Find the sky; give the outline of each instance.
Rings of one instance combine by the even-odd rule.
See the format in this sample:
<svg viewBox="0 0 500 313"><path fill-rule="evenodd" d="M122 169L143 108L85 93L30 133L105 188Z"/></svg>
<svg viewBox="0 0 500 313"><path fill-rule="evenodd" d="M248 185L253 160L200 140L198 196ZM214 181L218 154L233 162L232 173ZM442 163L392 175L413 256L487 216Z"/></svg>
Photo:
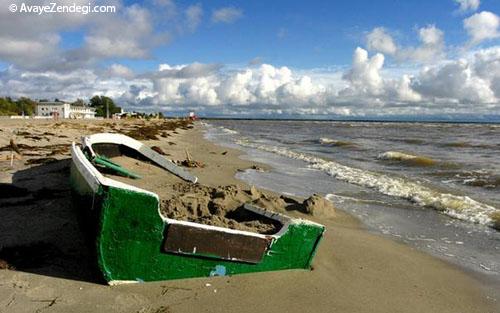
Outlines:
<svg viewBox="0 0 500 313"><path fill-rule="evenodd" d="M108 95L127 110L162 111L168 114L181 114L193 110L205 116L272 117L308 117L444 116L467 116L500 115L500 0L425 0L417 1L389 0L367 1L195 1L153 0L141 1L119 0L0 0L0 96L20 97L25 96L37 99L87 100L95 95ZM61 6L115 6L114 12L89 13L49 12L38 13L33 5L47 4L52 9L51 3Z"/></svg>

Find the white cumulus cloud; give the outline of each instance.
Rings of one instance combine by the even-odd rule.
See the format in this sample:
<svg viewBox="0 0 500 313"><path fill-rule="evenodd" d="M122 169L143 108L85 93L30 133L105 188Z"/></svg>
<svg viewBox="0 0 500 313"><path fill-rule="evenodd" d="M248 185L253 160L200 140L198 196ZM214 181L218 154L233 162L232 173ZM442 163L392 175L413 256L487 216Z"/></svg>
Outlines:
<svg viewBox="0 0 500 313"><path fill-rule="evenodd" d="M463 58L447 61L442 65L434 67L424 67L412 85L412 87L423 95L430 101L435 102L436 98L440 102L471 104L475 105L474 109L487 108L500 108L499 101L500 92L497 83L500 79L500 46L479 50Z"/></svg>
<svg viewBox="0 0 500 313"><path fill-rule="evenodd" d="M138 5L133 5L124 9L124 13L118 16L112 16L95 21L94 27L85 38L85 45L84 50L87 55L94 57L102 57L106 58L111 57L144 58L148 57L150 48L154 47L162 43L166 43L169 38L167 34L157 34L155 31L151 14L148 10Z"/></svg>
<svg viewBox="0 0 500 313"><path fill-rule="evenodd" d="M438 28L434 25L429 25L419 29L418 32L419 39L421 43L418 47L409 47L401 50L398 57L404 60L408 60L417 62L422 63L431 63L441 59L444 57L444 50L445 46L444 39L444 35L443 31Z"/></svg>
<svg viewBox="0 0 500 313"><path fill-rule="evenodd" d="M110 77L114 77L131 78L134 76L134 72L129 68L123 65L114 63L116 64L112 64L108 69L107 72Z"/></svg>
<svg viewBox="0 0 500 313"><path fill-rule="evenodd" d="M371 32L367 34L366 39L368 49L391 55L395 54L397 50L397 47L391 35L389 35L383 27L375 27Z"/></svg>
<svg viewBox="0 0 500 313"><path fill-rule="evenodd" d="M379 53L370 58L368 56L368 52L359 47L355 49L353 56L352 65L350 70L346 72L343 78L349 82L351 86L343 92L367 94L372 95L376 95L382 93L383 81L380 72L384 63L384 55Z"/></svg>
<svg viewBox="0 0 500 313"><path fill-rule="evenodd" d="M366 42L368 50L379 52L392 56L397 60L402 61L409 61L419 63L431 63L444 58L445 43L444 40L444 32L434 25L428 25L418 29L418 36L420 43L420 45L413 47L402 47L397 45L391 35L382 27L376 27L366 35Z"/></svg>
<svg viewBox="0 0 500 313"><path fill-rule="evenodd" d="M161 64L156 71L138 75L128 68L118 63L113 64L105 70L79 69L67 72L24 70L11 66L0 73L0 85L7 95L12 97L29 96L35 98L60 98L70 101L79 98L87 99L96 94L112 96L121 104L131 109L150 110L165 110L180 112L192 109L211 114L323 114L379 115L424 113L433 114L456 113L500 113L500 46L476 51L456 60L449 60L430 66L424 66L421 70L408 74L401 74L400 70L384 69L384 56L379 53L371 55L363 48L355 49L351 66L345 70L336 69L296 70L284 66L278 67L268 64L244 67L237 69L225 67L219 64L209 64L195 63L180 65Z"/></svg>
<svg viewBox="0 0 500 313"><path fill-rule="evenodd" d="M466 18L463 22L464 27L470 37L470 43L474 45L479 43L485 40L497 38L500 36L499 28L500 24L500 18L496 14L486 11L482 11L484 12L477 13L468 18Z"/></svg>
<svg viewBox="0 0 500 313"><path fill-rule="evenodd" d="M441 67L435 68L424 68L418 77L418 81L414 83L413 88L430 99L435 98L446 100L450 102L475 103L492 103L497 101L492 90L490 89L489 82L476 75L473 70L472 65L466 60L462 59L448 63Z"/></svg>

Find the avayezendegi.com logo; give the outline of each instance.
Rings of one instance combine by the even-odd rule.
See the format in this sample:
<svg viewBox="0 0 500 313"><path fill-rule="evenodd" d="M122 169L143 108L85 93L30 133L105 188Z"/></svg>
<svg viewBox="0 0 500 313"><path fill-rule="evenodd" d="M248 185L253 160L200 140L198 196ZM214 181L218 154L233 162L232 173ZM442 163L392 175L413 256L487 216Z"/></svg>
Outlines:
<svg viewBox="0 0 500 313"><path fill-rule="evenodd" d="M74 3L70 4L58 4L57 2L53 2L46 4L42 5L36 4L32 4L23 2L17 4L13 3L8 6L9 11L13 13L32 14L40 15L44 14L65 13L72 13L81 14L85 15L91 13L115 13L117 8L113 5L94 5L90 3L87 5L78 4Z"/></svg>

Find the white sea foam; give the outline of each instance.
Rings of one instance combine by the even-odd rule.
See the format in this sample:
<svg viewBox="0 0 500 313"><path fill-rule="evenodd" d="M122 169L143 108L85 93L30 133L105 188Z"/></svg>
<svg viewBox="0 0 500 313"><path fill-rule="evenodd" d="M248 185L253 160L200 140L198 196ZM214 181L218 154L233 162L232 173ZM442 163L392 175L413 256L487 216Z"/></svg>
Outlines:
<svg viewBox="0 0 500 313"><path fill-rule="evenodd" d="M334 144L336 141L332 139L328 138L320 138L319 142L322 144Z"/></svg>
<svg viewBox="0 0 500 313"><path fill-rule="evenodd" d="M368 199L362 199L351 197L333 194L328 194L324 197L328 200L335 203L344 203L345 201L349 201L359 203L366 203L377 204L388 205L388 203L383 201Z"/></svg>
<svg viewBox="0 0 500 313"><path fill-rule="evenodd" d="M378 155L378 157L376 158L383 160L412 160L417 158L417 156L400 152L394 151L389 151Z"/></svg>
<svg viewBox="0 0 500 313"><path fill-rule="evenodd" d="M395 151L387 151L389 152L382 153L378 155L377 159L381 160L396 161L408 162L414 165L428 166L433 165L437 162L432 159L424 156L422 156L414 155L406 153Z"/></svg>
<svg viewBox="0 0 500 313"><path fill-rule="evenodd" d="M238 132L234 130L233 130L220 126L219 129L224 132L230 134L238 134Z"/></svg>
<svg viewBox="0 0 500 313"><path fill-rule="evenodd" d="M330 138L324 137L323 137L319 139L319 143L323 145L342 146L354 146L355 144L351 142L347 141L335 140Z"/></svg>
<svg viewBox="0 0 500 313"><path fill-rule="evenodd" d="M328 161L321 158L306 154L293 151L282 147L259 144L245 140L239 140L237 143L243 146L254 148L264 151L299 160L309 163L309 167L326 172L337 179L350 183L374 189L386 195L403 198L413 202L420 206L432 208L455 218L491 226L493 222L490 215L498 210L492 206L474 200L467 196L461 196L440 192L422 184L402 178L355 168L343 165L333 161Z"/></svg>

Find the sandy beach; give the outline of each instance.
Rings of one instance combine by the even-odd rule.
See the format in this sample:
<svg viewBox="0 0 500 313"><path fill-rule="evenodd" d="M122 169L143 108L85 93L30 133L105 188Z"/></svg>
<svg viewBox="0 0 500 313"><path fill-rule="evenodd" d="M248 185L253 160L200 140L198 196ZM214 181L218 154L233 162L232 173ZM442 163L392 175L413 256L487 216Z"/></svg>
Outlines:
<svg viewBox="0 0 500 313"><path fill-rule="evenodd" d="M203 127L197 123L194 128L178 122L146 121L138 120L96 121L10 120L3 118L0 122L0 278L0 312L191 312L195 311L212 312L500 312L500 291L499 286L405 245L387 239L369 232L353 217L339 210L335 214L312 216L296 210L286 212L291 216L309 219L325 225L327 230L313 263L313 271L295 270L221 277L202 278L107 287L100 276L85 244L85 230L80 229L77 214L73 209L69 181L69 147L72 141L79 142L82 135L100 132L118 132L134 136L150 146L156 146L166 153L166 157L176 161L184 160L186 148L194 159L205 166L188 169L200 179L200 183L209 187L235 185L243 189L251 188L234 176L241 170L270 169L266 165L240 159L242 152L213 144L203 138ZM10 161L11 151L9 147L12 138L23 156L16 155L11 168ZM260 190L271 197L279 195Z"/></svg>

